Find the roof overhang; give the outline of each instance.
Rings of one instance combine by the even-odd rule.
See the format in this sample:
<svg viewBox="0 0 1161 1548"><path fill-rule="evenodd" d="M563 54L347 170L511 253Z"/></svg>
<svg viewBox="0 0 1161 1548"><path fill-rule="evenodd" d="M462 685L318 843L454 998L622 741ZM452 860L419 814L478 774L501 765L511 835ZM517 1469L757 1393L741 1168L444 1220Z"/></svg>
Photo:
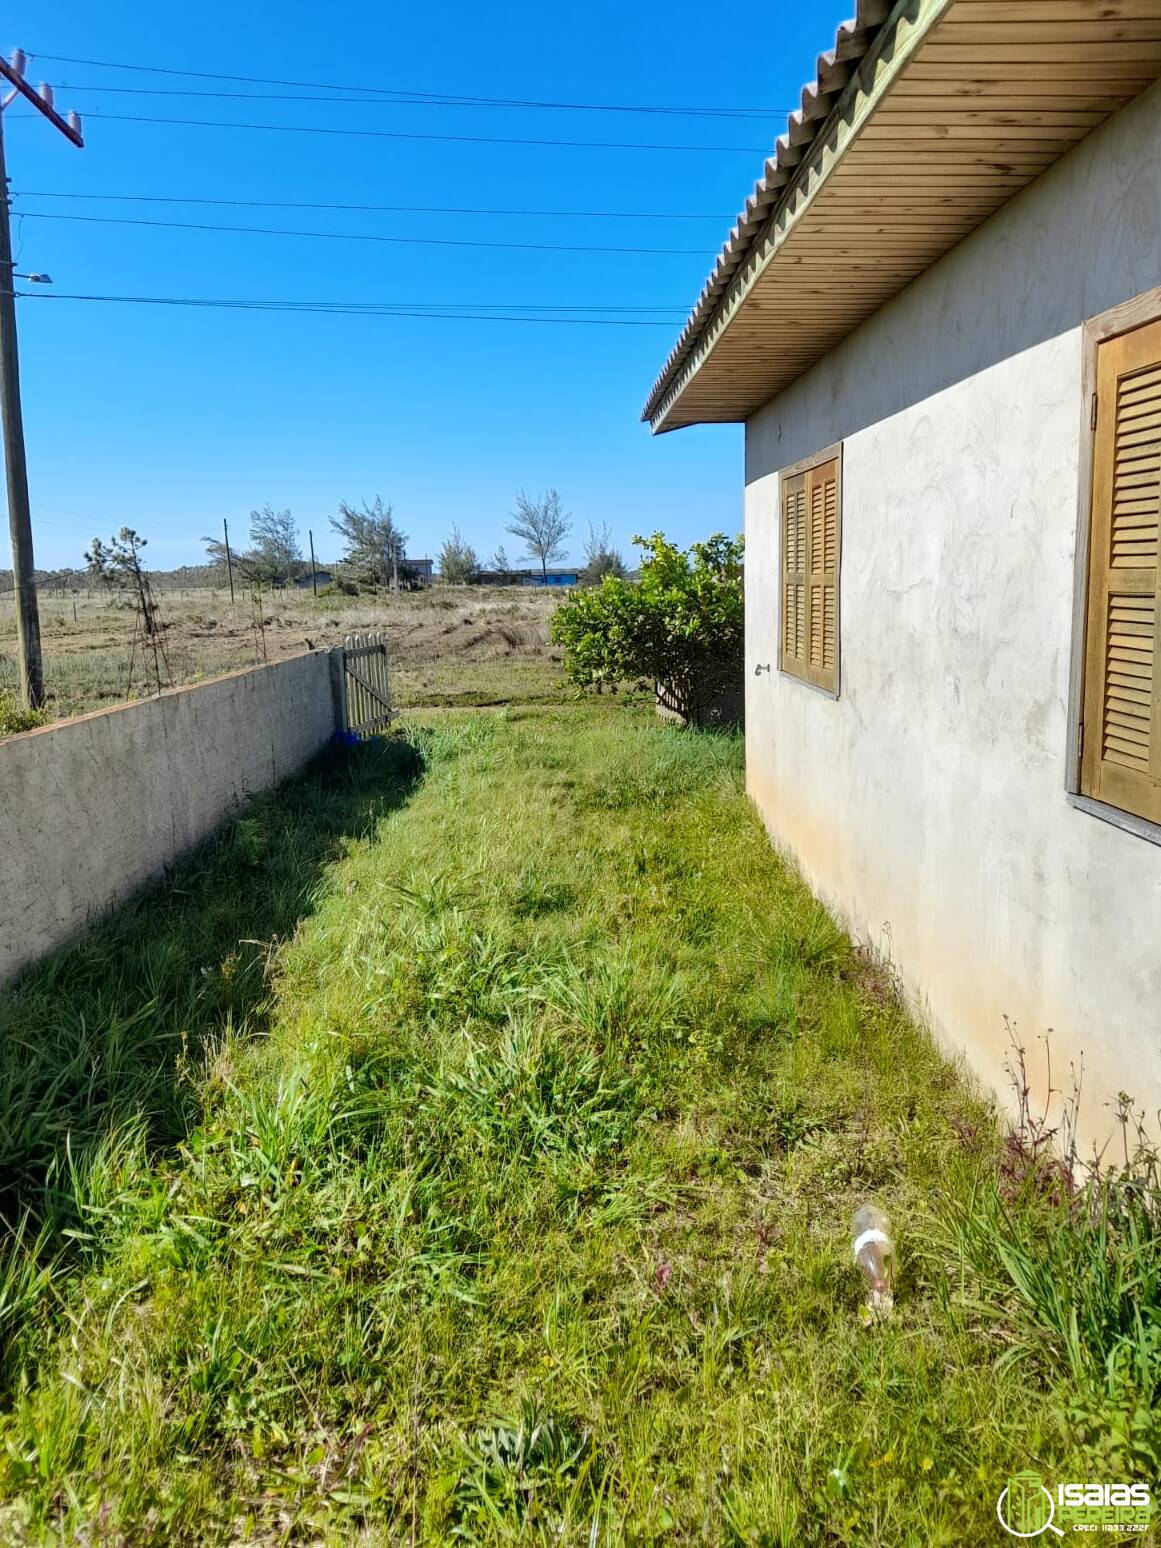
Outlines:
<svg viewBox="0 0 1161 1548"><path fill-rule="evenodd" d="M735 227L641 415L657 433L701 422L744 421L1096 127L1161 76L1161 0L900 0L888 13L882 0L861 0L856 20L839 29L835 49L826 54Z"/></svg>

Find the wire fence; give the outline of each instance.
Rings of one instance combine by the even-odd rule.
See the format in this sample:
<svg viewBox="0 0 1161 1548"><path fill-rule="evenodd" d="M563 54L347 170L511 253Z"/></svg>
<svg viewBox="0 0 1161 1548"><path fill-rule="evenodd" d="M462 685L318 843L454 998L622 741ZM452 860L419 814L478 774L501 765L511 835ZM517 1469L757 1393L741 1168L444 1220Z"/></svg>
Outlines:
<svg viewBox="0 0 1161 1548"><path fill-rule="evenodd" d="M394 691L411 703L492 702L500 695L542 698L555 692L560 662L550 643L550 618L560 598L538 587L441 587L416 591L312 594L310 587L264 588L259 596L237 583L232 604L228 586L190 586L149 577L161 616L163 652L142 649L139 607L129 590L79 581L69 585L38 584L45 681L50 714L58 719L155 693L157 656L163 656L163 676L176 687L282 659L291 654L341 644L346 634L380 630L391 643ZM0 592L0 693L16 697L19 687L15 598L10 586Z"/></svg>
<svg viewBox="0 0 1161 1548"><path fill-rule="evenodd" d="M141 647L137 602L129 590L101 585L39 586L38 600L46 690L53 712L58 715L79 713L157 691L157 676ZM311 598L289 589L255 595L239 587L232 605L228 587L159 586L152 588L162 624L165 660L162 686L194 682L286 655L314 644L310 612L300 606ZM15 696L19 689L16 647L16 610L14 589L0 590L0 692Z"/></svg>

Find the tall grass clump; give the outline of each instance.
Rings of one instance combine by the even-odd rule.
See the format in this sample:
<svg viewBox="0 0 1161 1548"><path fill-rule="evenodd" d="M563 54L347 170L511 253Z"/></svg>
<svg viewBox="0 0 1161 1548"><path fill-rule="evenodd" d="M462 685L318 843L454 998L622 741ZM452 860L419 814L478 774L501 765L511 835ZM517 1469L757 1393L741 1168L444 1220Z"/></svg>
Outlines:
<svg viewBox="0 0 1161 1548"><path fill-rule="evenodd" d="M959 1281L959 1304L988 1319L1005 1345L999 1364L1028 1367L1059 1386L1067 1415L1095 1468L1111 1467L1128 1476L1161 1477L1161 1156L1143 1118L1123 1092L1116 1113L1122 1137L1119 1157L1106 1151L1087 1164L1080 1163L1074 1139L1078 1091L1065 1105L1063 1124L1057 1129L1031 1107L1023 1048L1017 1048L1012 1070L1016 1116L995 1161L978 1173L968 1194L943 1196L933 1223L935 1249L946 1251Z"/></svg>

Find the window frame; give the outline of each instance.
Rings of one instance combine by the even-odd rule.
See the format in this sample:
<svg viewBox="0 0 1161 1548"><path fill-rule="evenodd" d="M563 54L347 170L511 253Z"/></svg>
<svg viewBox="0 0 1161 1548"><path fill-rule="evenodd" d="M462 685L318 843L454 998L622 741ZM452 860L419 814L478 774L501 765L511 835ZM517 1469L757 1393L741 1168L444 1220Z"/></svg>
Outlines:
<svg viewBox="0 0 1161 1548"><path fill-rule="evenodd" d="M1161 824L1082 792L1082 731L1084 716L1095 445L1096 441L1096 402L1099 348L1102 344L1161 318L1161 285L1084 321L1081 332L1082 356L1077 518L1074 551L1074 586L1066 751L1065 786L1070 806L1148 841L1161 846Z"/></svg>
<svg viewBox="0 0 1161 1548"><path fill-rule="evenodd" d="M777 593L775 616L777 635L777 666L780 675L831 700L840 698L842 682L842 608L843 488L843 444L841 440L779 470L778 479L777 527L778 540L776 581ZM785 625L785 483L831 461L836 462L836 489L835 628L834 689L805 676L791 657L788 663L784 655Z"/></svg>

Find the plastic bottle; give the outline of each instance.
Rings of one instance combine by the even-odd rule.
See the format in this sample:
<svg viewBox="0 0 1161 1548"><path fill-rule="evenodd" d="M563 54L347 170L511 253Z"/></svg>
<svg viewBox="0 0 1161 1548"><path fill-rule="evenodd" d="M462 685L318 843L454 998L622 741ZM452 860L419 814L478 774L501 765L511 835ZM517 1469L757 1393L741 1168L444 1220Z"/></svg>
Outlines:
<svg viewBox="0 0 1161 1548"><path fill-rule="evenodd" d="M855 1212L852 1221L853 1257L868 1286L867 1309L872 1317L883 1318L890 1315L893 1305L892 1283L895 1249L888 1217L876 1205L862 1204Z"/></svg>

